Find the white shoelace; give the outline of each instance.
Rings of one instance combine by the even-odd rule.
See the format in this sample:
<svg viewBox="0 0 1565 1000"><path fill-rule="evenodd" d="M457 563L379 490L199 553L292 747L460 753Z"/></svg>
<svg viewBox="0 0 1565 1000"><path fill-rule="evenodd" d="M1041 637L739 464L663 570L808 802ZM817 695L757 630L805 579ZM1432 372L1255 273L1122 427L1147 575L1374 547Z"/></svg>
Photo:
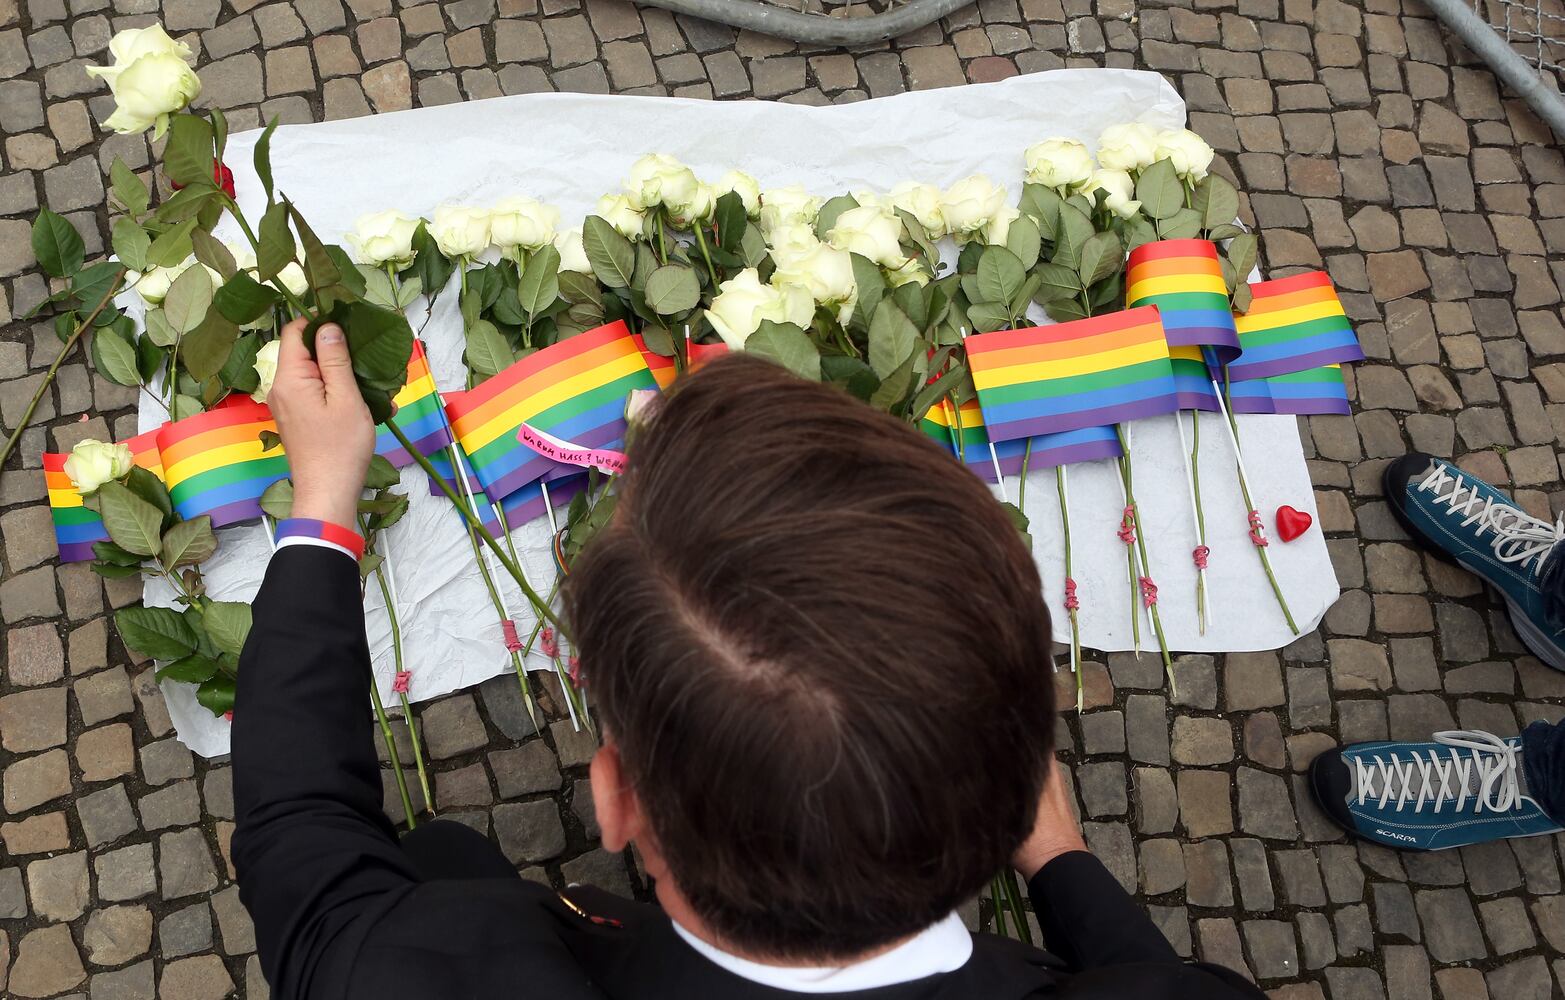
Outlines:
<svg viewBox="0 0 1565 1000"><path fill-rule="evenodd" d="M1437 813L1450 801L1459 813L1472 795L1474 812L1506 812L1525 803L1535 805L1531 798L1522 794L1518 775L1520 748L1492 734L1480 731L1447 731L1434 733L1434 739L1442 748L1374 756L1368 764L1362 755L1353 755L1358 805L1376 797L1372 787L1379 783L1378 808L1384 808L1393 802L1398 813L1410 802L1416 814L1429 805Z"/></svg>
<svg viewBox="0 0 1565 1000"><path fill-rule="evenodd" d="M1521 568L1537 574L1555 544L1565 538L1565 515L1553 523L1531 516L1513 505L1480 496L1477 490L1466 484L1462 474L1452 474L1448 465L1437 462L1416 489L1434 494L1434 503L1447 505L1453 513L1463 515L1462 526L1474 528L1477 537L1483 537L1486 531L1493 531L1495 536L1490 542L1496 558L1505 563L1519 563ZM1449 484L1452 488L1450 493L1441 496L1440 490Z"/></svg>

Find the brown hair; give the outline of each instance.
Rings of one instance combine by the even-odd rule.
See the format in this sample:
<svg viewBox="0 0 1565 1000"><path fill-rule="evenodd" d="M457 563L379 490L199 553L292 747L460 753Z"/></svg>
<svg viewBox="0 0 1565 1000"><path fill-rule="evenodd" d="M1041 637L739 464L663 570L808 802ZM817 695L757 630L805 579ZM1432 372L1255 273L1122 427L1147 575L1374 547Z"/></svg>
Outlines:
<svg viewBox="0 0 1565 1000"><path fill-rule="evenodd" d="M743 355L722 359L681 382L633 445L616 518L573 566L566 594L589 691L682 892L715 933L745 950L786 959L841 958L891 943L929 926L972 896L999 870L1032 827L1055 729L1050 623L1034 561L1015 528L979 480L922 434L831 387L801 380L766 362Z"/></svg>

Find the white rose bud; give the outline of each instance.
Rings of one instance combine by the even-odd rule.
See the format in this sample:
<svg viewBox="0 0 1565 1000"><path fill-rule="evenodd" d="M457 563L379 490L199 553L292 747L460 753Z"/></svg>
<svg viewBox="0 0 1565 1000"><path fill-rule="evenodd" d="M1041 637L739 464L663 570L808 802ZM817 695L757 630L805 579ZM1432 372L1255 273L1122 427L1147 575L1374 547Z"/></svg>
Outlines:
<svg viewBox="0 0 1565 1000"><path fill-rule="evenodd" d="M517 248L534 251L552 242L560 216L558 210L527 197L515 196L500 200L490 211L490 235L492 243L504 254L513 255Z"/></svg>
<svg viewBox="0 0 1565 1000"><path fill-rule="evenodd" d="M442 205L436 209L428 231L445 257L470 259L482 253L490 245L489 214L486 209L455 205Z"/></svg>
<svg viewBox="0 0 1565 1000"><path fill-rule="evenodd" d="M770 255L775 265L779 268L787 267L800 258L811 253L820 242L812 228L805 223L794 223L777 227L768 236Z"/></svg>
<svg viewBox="0 0 1565 1000"><path fill-rule="evenodd" d="M170 37L159 24L154 24L146 28L121 30L110 42L110 51L115 63L108 67L88 66L88 75L104 79L108 83L117 107L104 124L120 134L134 134L155 126L153 139L160 138L166 130L169 116L187 106L201 91L201 82L190 66L191 52L189 46Z"/></svg>
<svg viewBox="0 0 1565 1000"><path fill-rule="evenodd" d="M942 210L941 191L933 185L904 181L892 188L890 198L894 206L914 216L927 232L931 239L937 239L946 234L947 224Z"/></svg>
<svg viewBox="0 0 1565 1000"><path fill-rule="evenodd" d="M252 400L258 403L265 403L274 382L277 368L280 340L273 340L260 347L254 362L254 367L259 379L258 387L251 393Z"/></svg>
<svg viewBox="0 0 1565 1000"><path fill-rule="evenodd" d="M860 207L874 207L886 212L893 212L894 204L890 197L868 189L862 189L849 192Z"/></svg>
<svg viewBox="0 0 1565 1000"><path fill-rule="evenodd" d="M807 292L797 288L777 288L761 283L757 269L748 268L721 284L717 295L706 311L707 319L731 349L739 350L764 320L807 326L813 316L813 301Z"/></svg>
<svg viewBox="0 0 1565 1000"><path fill-rule="evenodd" d="M621 194L612 194L601 197L596 204L594 214L604 219L619 233L629 239L638 239L642 234L644 219L643 213L632 204L628 196Z"/></svg>
<svg viewBox="0 0 1565 1000"><path fill-rule="evenodd" d="M344 240L352 248L356 262L375 267L382 267L389 263L399 271L410 265L416 256L411 244L420 221L394 209L361 216L357 219L352 232L345 234Z"/></svg>
<svg viewBox="0 0 1565 1000"><path fill-rule="evenodd" d="M278 279L295 297L301 297L309 291L309 282L301 264L296 261L288 264L278 273Z"/></svg>
<svg viewBox="0 0 1565 1000"><path fill-rule="evenodd" d="M926 269L913 260L907 259L898 267L889 269L884 273L888 282L893 288L909 283L924 286L930 282L930 276Z"/></svg>
<svg viewBox="0 0 1565 1000"><path fill-rule="evenodd" d="M713 187L699 181L688 199L681 202L668 202L666 206L672 219L678 223L684 225L709 222L715 214L715 205L719 192Z"/></svg>
<svg viewBox="0 0 1565 1000"><path fill-rule="evenodd" d="M745 208L747 216L753 219L759 217L761 206L761 195L759 183L753 176L738 170L730 170L713 186L718 196L730 192L738 194Z"/></svg>
<svg viewBox="0 0 1565 1000"><path fill-rule="evenodd" d="M1192 184L1207 177L1208 169L1215 155L1214 150L1197 134L1187 129L1165 131L1158 134L1155 155L1157 159L1169 159L1173 163L1175 172Z"/></svg>
<svg viewBox="0 0 1565 1000"><path fill-rule="evenodd" d="M980 232L988 225L1006 202L1007 193L1004 187L998 186L985 176L975 175L957 182L942 194L942 211L949 232L958 238Z"/></svg>
<svg viewBox="0 0 1565 1000"><path fill-rule="evenodd" d="M1017 208L1005 204L979 235L983 244L1005 246L1010 226L1021 214Z"/></svg>
<svg viewBox="0 0 1565 1000"><path fill-rule="evenodd" d="M188 269L196 264L193 254L180 263L170 267L155 267L146 272L135 284L136 291L148 305L158 305L162 303L174 281ZM221 274L203 264L211 280L214 291L224 284Z"/></svg>
<svg viewBox="0 0 1565 1000"><path fill-rule="evenodd" d="M1094 171L1093 157L1084 144L1069 138L1051 138L1027 148L1024 155L1027 182L1059 190L1076 187L1086 182Z"/></svg>
<svg viewBox="0 0 1565 1000"><path fill-rule="evenodd" d="M897 267L907 259L902 252L900 241L903 229L900 219L888 211L874 206L851 209L840 215L827 235L827 241L838 249L858 254L886 267Z"/></svg>
<svg viewBox="0 0 1565 1000"><path fill-rule="evenodd" d="M1107 193L1105 204L1108 209L1121 218L1129 219L1139 211L1141 203L1134 199L1134 182L1130 174L1124 171L1103 169L1095 172L1080 192L1090 200L1096 202L1095 191L1102 190Z"/></svg>
<svg viewBox="0 0 1565 1000"><path fill-rule="evenodd" d="M801 185L791 185L786 187L769 190L762 193L759 221L763 233L768 235L779 227L792 224L814 225L822 203L822 199L808 193Z"/></svg>
<svg viewBox="0 0 1565 1000"><path fill-rule="evenodd" d="M639 212L662 205L675 212L677 206L690 206L696 196L699 183L693 172L677 160L665 154L650 154L640 158L633 164L624 184L626 195L631 206Z"/></svg>
<svg viewBox="0 0 1565 1000"><path fill-rule="evenodd" d="M797 287L809 294L814 303L831 306L840 306L856 299L857 291L850 253L818 242L812 249L790 260L787 266L779 266L772 276L771 283L777 287Z"/></svg>
<svg viewBox="0 0 1565 1000"><path fill-rule="evenodd" d="M585 253L581 226L559 232L554 238L553 245L560 255L560 270L588 274L592 272L590 263Z"/></svg>
<svg viewBox="0 0 1565 1000"><path fill-rule="evenodd" d="M133 463L129 446L124 444L113 444L91 439L85 439L75 445L64 463L63 468L79 495L87 497L108 481L119 479L130 472Z"/></svg>
<svg viewBox="0 0 1565 1000"><path fill-rule="evenodd" d="M1097 160L1100 167L1107 170L1138 171L1151 165L1158 157L1156 151L1159 133L1151 126L1139 123L1128 123L1108 127L1099 137Z"/></svg>

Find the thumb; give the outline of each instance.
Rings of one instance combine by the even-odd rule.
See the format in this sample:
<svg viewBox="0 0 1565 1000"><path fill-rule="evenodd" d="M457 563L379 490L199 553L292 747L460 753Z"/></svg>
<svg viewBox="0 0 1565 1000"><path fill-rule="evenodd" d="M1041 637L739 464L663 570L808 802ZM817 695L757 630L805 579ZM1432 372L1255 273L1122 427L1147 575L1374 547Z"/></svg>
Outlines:
<svg viewBox="0 0 1565 1000"><path fill-rule="evenodd" d="M315 339L316 362L319 367L328 397L341 394L357 395L358 391L353 372L349 350L342 329L337 324L327 323L320 328Z"/></svg>

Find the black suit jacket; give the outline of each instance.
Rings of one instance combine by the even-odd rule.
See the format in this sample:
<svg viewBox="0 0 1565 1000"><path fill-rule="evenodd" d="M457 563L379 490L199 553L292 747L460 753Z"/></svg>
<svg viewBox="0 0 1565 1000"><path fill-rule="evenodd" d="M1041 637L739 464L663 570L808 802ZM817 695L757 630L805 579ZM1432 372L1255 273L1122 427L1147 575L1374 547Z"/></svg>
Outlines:
<svg viewBox="0 0 1565 1000"><path fill-rule="evenodd" d="M357 566L340 552L296 545L275 553L254 606L254 625L243 655L233 727L233 762L237 817L232 853L242 900L253 916L262 967L278 1000L424 998L771 1000L800 996L748 982L709 962L680 939L661 910L583 886L567 890L568 901L546 887L516 878L421 881L382 810L381 784L367 702L369 662ZM1031 897L1052 954L998 937L976 934L973 957L957 971L895 986L832 995L840 1000L945 1000L949 998L1196 998L1215 1000L1261 996L1255 988L1225 968L1181 962L1151 922L1094 857L1081 853L1061 856L1030 881Z"/></svg>

